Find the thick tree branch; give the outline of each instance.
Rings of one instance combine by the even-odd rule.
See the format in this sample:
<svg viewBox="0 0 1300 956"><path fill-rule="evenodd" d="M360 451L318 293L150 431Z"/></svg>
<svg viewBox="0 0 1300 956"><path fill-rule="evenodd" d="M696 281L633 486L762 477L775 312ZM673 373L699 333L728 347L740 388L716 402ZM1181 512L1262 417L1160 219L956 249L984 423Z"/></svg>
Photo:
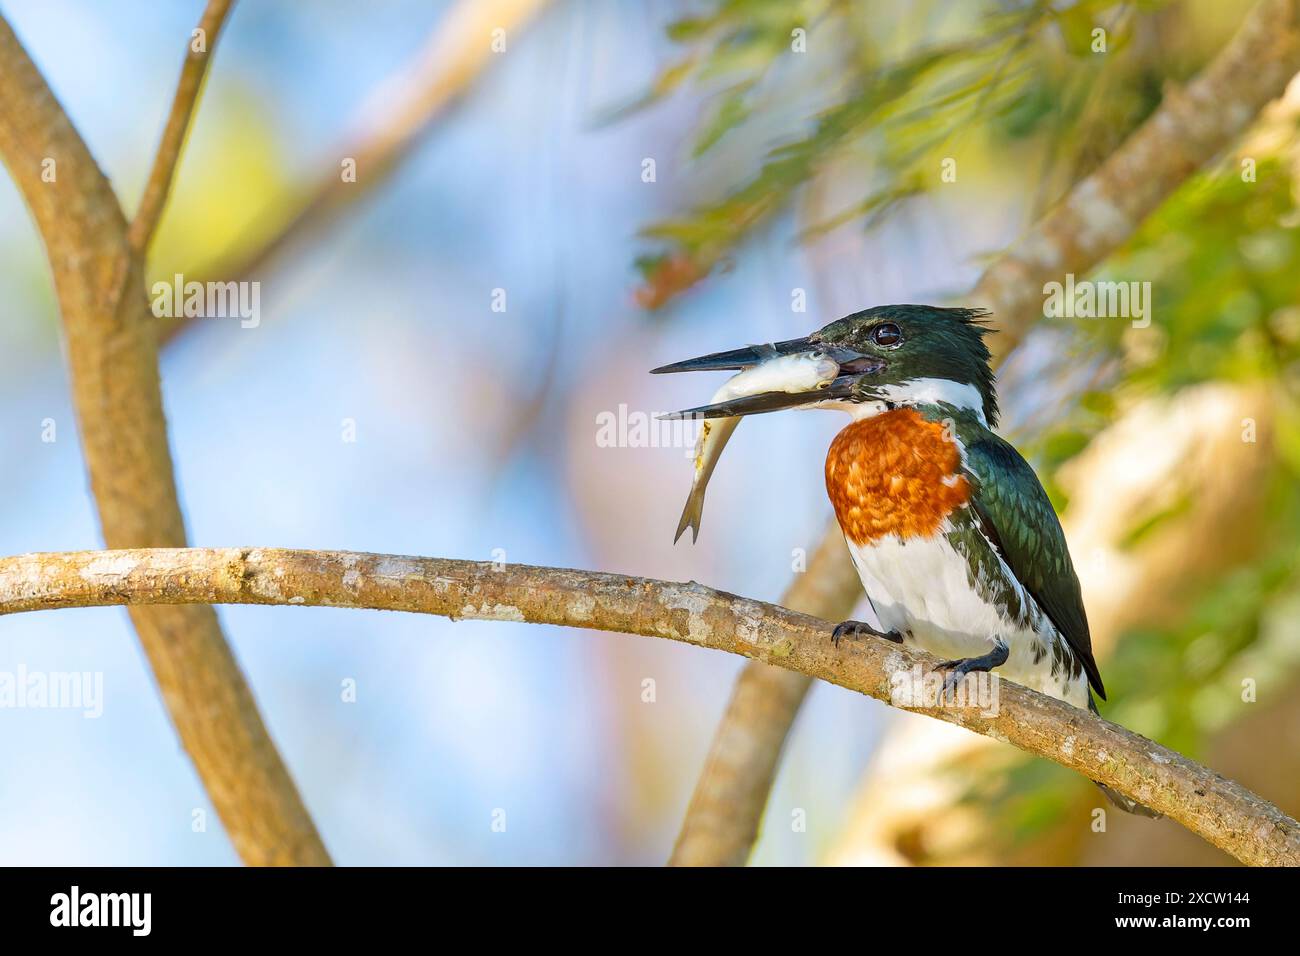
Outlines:
<svg viewBox="0 0 1300 956"><path fill-rule="evenodd" d="M6 21L0 16L0 154L29 206L46 247L62 317L82 444L105 541L111 547L184 546L185 533L173 472L157 370L157 326L141 286L141 260L128 243L126 222L109 183ZM130 612L174 725L243 861L254 864L328 864L325 848L268 733L211 607L140 608ZM125 261L127 295L114 299Z"/></svg>
<svg viewBox="0 0 1300 956"><path fill-rule="evenodd" d="M889 703L896 682L934 664L933 659L886 642L849 642L837 650L829 640L830 624L817 618L689 583L675 583L597 572L352 552L246 549L158 549L25 555L0 560L0 613L89 606L219 603L382 609L443 615L452 618L543 623L659 637L746 656L837 684ZM994 715L973 707L921 708L920 712L1007 742L1105 783L1163 813L1247 864L1300 866L1300 824L1244 788L1151 741L1077 708L1003 681Z"/></svg>
<svg viewBox="0 0 1300 956"><path fill-rule="evenodd" d="M139 254L145 253L161 219L210 60L221 30L233 4L233 0L209 0L197 28L201 32L199 37L191 39L160 144L138 209L129 229L128 238L132 249Z"/></svg>
<svg viewBox="0 0 1300 956"><path fill-rule="evenodd" d="M1122 244L1175 189L1239 135L1300 69L1300 0L1262 0L1251 9L1237 33L1211 63L1181 91L1170 87L1160 107L1091 175L1082 181L1010 250L991 263L963 304L990 308L1000 333L990 343L998 360L1006 356L1042 313L1044 283L1086 273ZM728 710L715 733L707 763L684 822L674 860L686 862L682 847L693 846L688 862L700 865L740 864L749 856L775 775L777 758L806 690L795 678L761 674L762 665L750 664L743 672ZM857 579L838 573L844 592L825 592L826 602L801 608L818 616L839 617L861 595ZM834 527L820 548L843 547L838 529ZM731 807L731 813L698 818L709 807ZM725 766L714 759L717 754L736 754ZM849 563L841 552L839 572Z"/></svg>

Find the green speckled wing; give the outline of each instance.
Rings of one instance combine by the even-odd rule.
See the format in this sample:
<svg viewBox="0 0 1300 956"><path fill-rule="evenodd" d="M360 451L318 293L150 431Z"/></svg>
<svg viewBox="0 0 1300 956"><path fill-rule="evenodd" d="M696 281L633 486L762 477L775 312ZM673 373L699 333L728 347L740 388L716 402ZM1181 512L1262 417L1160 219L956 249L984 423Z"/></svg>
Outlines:
<svg viewBox="0 0 1300 956"><path fill-rule="evenodd" d="M1093 688L1104 701L1105 693L1092 651L1088 624L1078 581L1058 517L1034 471L1014 447L990 432L985 432L966 446L966 465L978 484L972 503L984 529L1010 569L1061 633L1082 665Z"/></svg>

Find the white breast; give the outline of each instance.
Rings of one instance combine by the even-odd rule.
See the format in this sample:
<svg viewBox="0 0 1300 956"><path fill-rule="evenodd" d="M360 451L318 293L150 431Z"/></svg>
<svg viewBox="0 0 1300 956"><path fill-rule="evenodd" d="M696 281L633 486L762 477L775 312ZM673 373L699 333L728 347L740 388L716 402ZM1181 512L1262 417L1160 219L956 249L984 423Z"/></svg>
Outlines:
<svg viewBox="0 0 1300 956"><path fill-rule="evenodd" d="M1052 675L1050 646L1061 638L1030 596L1022 592L1026 605L1032 608L1031 620L1017 626L1004 621L997 607L980 594L979 582L971 583L968 563L942 533L933 537L902 539L893 534L864 545L849 544L850 552L867 594L883 628L903 634L906 642L944 659L976 657L990 652L997 636L1007 642L1011 656L996 672L1003 677L1082 707L1087 705L1087 682ZM1016 588L1020 586L1003 564L1006 575Z"/></svg>

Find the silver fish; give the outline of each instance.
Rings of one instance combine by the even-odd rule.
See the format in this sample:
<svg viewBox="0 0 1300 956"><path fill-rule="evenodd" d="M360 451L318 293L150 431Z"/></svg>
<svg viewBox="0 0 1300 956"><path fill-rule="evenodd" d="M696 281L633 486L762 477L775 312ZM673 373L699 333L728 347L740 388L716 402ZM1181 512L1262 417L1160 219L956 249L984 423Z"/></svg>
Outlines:
<svg viewBox="0 0 1300 956"><path fill-rule="evenodd" d="M773 351L773 357L740 372L722 385L713 396L710 404L717 404L743 397L770 392L805 392L830 383L839 373L839 365L826 355L782 355ZM719 459L740 421L740 417L704 419L696 445L692 485L680 519L674 539L675 544L689 526L692 530L692 543L697 542L706 489Z"/></svg>
<svg viewBox="0 0 1300 956"><path fill-rule="evenodd" d="M739 417L704 420L697 443L694 464L694 475L691 488L674 537L674 544L678 541L688 526L692 531L692 543L697 542L706 488L723 450L740 422ZM721 401L716 394L714 401Z"/></svg>

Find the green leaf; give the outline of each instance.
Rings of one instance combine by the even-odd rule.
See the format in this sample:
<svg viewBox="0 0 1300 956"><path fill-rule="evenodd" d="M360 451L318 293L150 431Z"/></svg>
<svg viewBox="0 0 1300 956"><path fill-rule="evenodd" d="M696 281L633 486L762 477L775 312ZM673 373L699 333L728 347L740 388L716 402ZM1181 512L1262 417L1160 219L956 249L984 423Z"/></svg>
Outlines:
<svg viewBox="0 0 1300 956"><path fill-rule="evenodd" d="M718 103L710 118L701 131L692 151L693 157L698 158L714 146L731 130L747 119L751 111L748 100L751 84L742 84L728 92Z"/></svg>

